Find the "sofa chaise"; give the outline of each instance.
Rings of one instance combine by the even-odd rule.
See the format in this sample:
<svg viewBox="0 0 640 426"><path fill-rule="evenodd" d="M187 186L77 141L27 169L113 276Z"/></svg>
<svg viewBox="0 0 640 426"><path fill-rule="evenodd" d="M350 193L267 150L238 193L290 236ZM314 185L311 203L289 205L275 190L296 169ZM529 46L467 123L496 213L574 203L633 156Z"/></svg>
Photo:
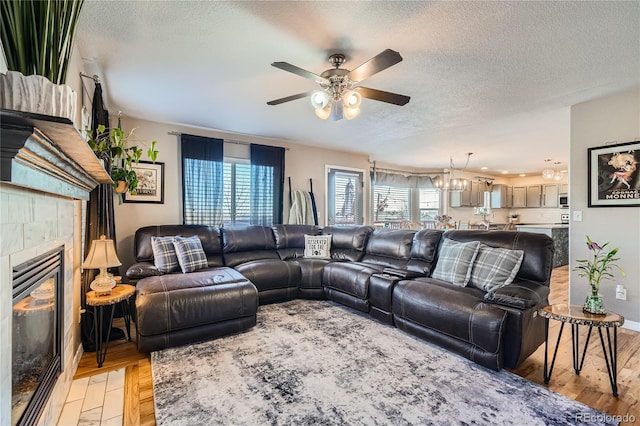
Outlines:
<svg viewBox="0 0 640 426"><path fill-rule="evenodd" d="M369 226L327 227L300 225L249 226L238 228L221 228L197 225L167 225L139 228L134 237L135 264L128 269L127 276L137 286L135 303L138 350L146 352L243 331L255 324L258 305L297 298L317 299L325 298L369 314L377 319L463 356L483 366L497 370L503 367L515 368L544 342L544 320L536 316L537 309L547 304L554 249L552 239L542 234L506 231L375 230ZM201 269L190 273L161 273L156 266L152 248L152 237L195 236L200 238L207 262ZM477 288L466 282L453 284L459 277L448 279L447 270L459 270L464 262L452 261L449 256L457 251L473 253L462 279L477 276L475 259L483 259L478 269L485 274L484 288ZM305 236L331 235L330 255L326 258L305 256ZM503 256L520 257L506 285L493 285L504 271L494 266Z"/></svg>

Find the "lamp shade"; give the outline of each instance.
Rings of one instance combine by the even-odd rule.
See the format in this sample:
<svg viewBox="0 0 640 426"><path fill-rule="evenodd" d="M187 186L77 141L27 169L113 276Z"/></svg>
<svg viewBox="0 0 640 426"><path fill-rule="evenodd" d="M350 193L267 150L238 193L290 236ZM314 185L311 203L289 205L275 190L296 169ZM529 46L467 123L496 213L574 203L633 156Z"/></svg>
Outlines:
<svg viewBox="0 0 640 426"><path fill-rule="evenodd" d="M343 113L344 113L344 117L348 120L350 120L358 116L360 112L360 108L356 108L358 107L354 108L344 108Z"/></svg>
<svg viewBox="0 0 640 426"><path fill-rule="evenodd" d="M343 96L343 100L345 108L358 108L361 103L361 96L358 92L351 90L345 92Z"/></svg>
<svg viewBox="0 0 640 426"><path fill-rule="evenodd" d="M322 91L317 91L313 93L312 92L311 98L310 98L312 106L316 109L322 109L326 107L328 105L329 101L329 96L326 92Z"/></svg>
<svg viewBox="0 0 640 426"><path fill-rule="evenodd" d="M88 254L82 266L86 269L98 269L118 266L122 265L117 256L113 240L109 239L102 235L99 240L93 240Z"/></svg>
<svg viewBox="0 0 640 426"><path fill-rule="evenodd" d="M316 108L315 110L315 114L320 118L324 120L328 119L331 114L332 109L331 106L332 105L328 105L323 108Z"/></svg>

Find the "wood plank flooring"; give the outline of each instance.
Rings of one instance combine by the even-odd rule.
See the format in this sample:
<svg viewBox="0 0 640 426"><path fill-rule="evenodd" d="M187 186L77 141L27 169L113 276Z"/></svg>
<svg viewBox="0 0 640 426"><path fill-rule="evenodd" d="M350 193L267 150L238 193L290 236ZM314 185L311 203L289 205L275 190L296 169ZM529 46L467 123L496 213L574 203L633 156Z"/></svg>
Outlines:
<svg viewBox="0 0 640 426"><path fill-rule="evenodd" d="M613 397L598 335L592 335L581 375L575 375L572 366L570 329L565 327L557 359L548 388L573 399L610 414L635 418L635 422L640 422L640 342L640 333L623 329L618 330L618 398ZM106 359L102 368L97 368L95 353L84 353L74 378L85 377L124 367L126 367L125 383L124 425L155 425L151 367L149 355L137 353L135 342L121 341L110 342ZM517 368L513 372L533 382L543 385L544 344L537 351ZM568 303L568 266L553 269L550 300L551 303ZM558 321L550 321L550 346L553 347L559 328ZM586 336L586 328L582 327L580 339L584 343ZM115 325L122 327L122 323L116 321ZM620 424L633 424L633 422L624 422Z"/></svg>

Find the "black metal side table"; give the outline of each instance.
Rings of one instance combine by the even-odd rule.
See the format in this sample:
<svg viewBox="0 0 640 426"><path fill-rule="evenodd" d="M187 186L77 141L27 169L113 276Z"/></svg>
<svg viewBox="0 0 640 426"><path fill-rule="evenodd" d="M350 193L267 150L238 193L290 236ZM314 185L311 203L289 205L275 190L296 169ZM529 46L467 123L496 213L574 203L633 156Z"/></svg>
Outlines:
<svg viewBox="0 0 640 426"><path fill-rule="evenodd" d="M94 290L87 292L86 299L87 305L94 307L96 311L94 314L94 324L96 340L96 355L98 367L102 367L105 359L116 305L121 304L123 312L123 317L125 322L126 334L127 339L131 340L130 328L131 318L128 301L135 291L135 286L124 284L119 284L113 288L111 294L105 295L98 295ZM111 307L109 324L103 324L104 321L103 310L105 306ZM108 329L105 343L102 338L103 329L106 325Z"/></svg>
<svg viewBox="0 0 640 426"><path fill-rule="evenodd" d="M574 305L559 304L544 307L538 310L538 314L546 319L545 333L544 383L548 385L555 362L564 326L567 322L572 326L572 344L573 366L575 373L579 375L583 365L592 330L595 326L597 328L613 394L616 398L618 396L617 381L617 328L623 325L625 319L619 314L608 312L604 315L591 314L583 311L582 306ZM551 364L548 367L548 335L550 319L560 321L561 324ZM589 328L584 347L580 357L579 336L579 325L589 326ZM606 332L607 347L605 341L603 335L603 328ZM611 334L610 329L614 329ZM612 340L613 333L613 345Z"/></svg>

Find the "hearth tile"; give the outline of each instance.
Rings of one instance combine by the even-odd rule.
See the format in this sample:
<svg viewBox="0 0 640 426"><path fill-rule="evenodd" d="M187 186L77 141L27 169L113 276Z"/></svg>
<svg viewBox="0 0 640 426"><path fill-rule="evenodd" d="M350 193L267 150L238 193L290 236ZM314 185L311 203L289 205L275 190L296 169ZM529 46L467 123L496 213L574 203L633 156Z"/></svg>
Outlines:
<svg viewBox="0 0 640 426"><path fill-rule="evenodd" d="M98 407L87 411L82 411L78 422L78 426L92 426L94 425L99 426L101 417L102 407Z"/></svg>
<svg viewBox="0 0 640 426"><path fill-rule="evenodd" d="M82 401L85 396L89 382L89 377L73 380L67 397L66 402L70 402L79 400Z"/></svg>
<svg viewBox="0 0 640 426"><path fill-rule="evenodd" d="M84 412L88 410L91 410L97 407L101 407L103 404L105 393L106 381L102 381L97 383L91 384L87 387L87 391L86 393L82 410Z"/></svg>
<svg viewBox="0 0 640 426"><path fill-rule="evenodd" d="M101 426L122 426L123 424L123 416L118 416L101 422Z"/></svg>
<svg viewBox="0 0 640 426"><path fill-rule="evenodd" d="M6 193L2 192L1 194L0 192L0 223L8 223L9 219L9 195Z"/></svg>
<svg viewBox="0 0 640 426"><path fill-rule="evenodd" d="M108 372L104 373L102 373L97 375L91 376L90 375L89 381L89 385L90 385L101 382L106 382L108 378Z"/></svg>
<svg viewBox="0 0 640 426"><path fill-rule="evenodd" d="M108 375L106 391L107 392L111 391L115 389L124 388L125 374L125 369L120 369L109 372Z"/></svg>
<svg viewBox="0 0 640 426"><path fill-rule="evenodd" d="M23 249L23 224L11 223L7 223L3 224L0 224L0 235L2 235L2 239L0 241L0 256L7 256L17 252ZM22 262L15 262L16 265Z"/></svg>
<svg viewBox="0 0 640 426"><path fill-rule="evenodd" d="M80 400L69 402L64 405L62 412L58 420L57 425L64 426L77 425L80 417L83 402L81 398Z"/></svg>
<svg viewBox="0 0 640 426"><path fill-rule="evenodd" d="M103 422L114 417L123 416L124 394L124 388L122 388L107 392L106 392L102 411L102 415L101 419Z"/></svg>

